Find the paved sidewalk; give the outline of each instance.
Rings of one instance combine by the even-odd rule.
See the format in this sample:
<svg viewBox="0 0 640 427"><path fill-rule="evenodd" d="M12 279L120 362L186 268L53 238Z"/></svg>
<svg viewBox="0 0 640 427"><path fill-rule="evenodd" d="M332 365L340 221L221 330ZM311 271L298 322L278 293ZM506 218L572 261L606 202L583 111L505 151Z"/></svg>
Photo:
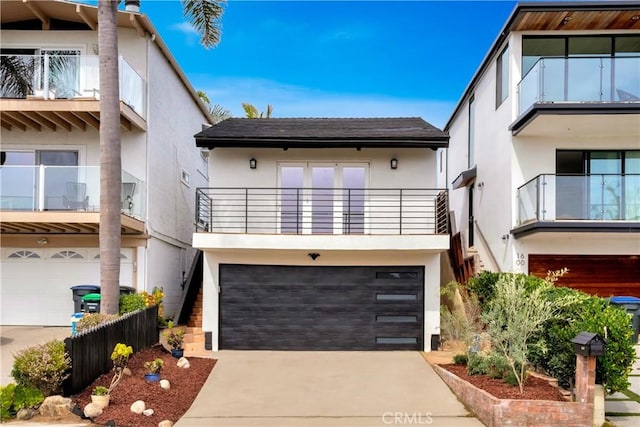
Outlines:
<svg viewBox="0 0 640 427"><path fill-rule="evenodd" d="M626 393L616 393L605 398L605 417L619 427L636 427L640 426L640 402L637 401L640 399L640 344L635 346L636 352L636 358L629 378L630 386Z"/></svg>
<svg viewBox="0 0 640 427"><path fill-rule="evenodd" d="M178 422L175 427L216 426L366 426L421 425L467 427L483 425L479 420L473 418L418 352L279 352L257 351L222 351L216 354L217 364L191 408Z"/></svg>

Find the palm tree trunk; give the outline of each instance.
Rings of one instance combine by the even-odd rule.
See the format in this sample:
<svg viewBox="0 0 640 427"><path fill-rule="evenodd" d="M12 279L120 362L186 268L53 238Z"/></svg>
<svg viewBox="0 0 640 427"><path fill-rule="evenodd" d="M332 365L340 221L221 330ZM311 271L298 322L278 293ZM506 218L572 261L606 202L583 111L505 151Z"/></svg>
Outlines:
<svg viewBox="0 0 640 427"><path fill-rule="evenodd" d="M117 0L98 0L98 26L100 89L100 221L99 235L100 257L101 312L107 314L117 314L119 307L119 289L121 230L120 208L121 178L121 146L119 100L119 79L117 31Z"/></svg>

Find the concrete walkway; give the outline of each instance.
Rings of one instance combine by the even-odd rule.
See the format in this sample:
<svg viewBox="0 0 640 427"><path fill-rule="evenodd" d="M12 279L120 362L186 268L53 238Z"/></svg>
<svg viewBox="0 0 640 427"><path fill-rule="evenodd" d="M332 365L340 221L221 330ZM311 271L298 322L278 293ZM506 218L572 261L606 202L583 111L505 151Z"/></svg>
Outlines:
<svg viewBox="0 0 640 427"><path fill-rule="evenodd" d="M256 351L223 351L216 354L218 362L191 408L177 423L175 427L222 426L366 426L411 425L452 426L460 427L482 426L479 420L473 418L418 352L278 352Z"/></svg>
<svg viewBox="0 0 640 427"><path fill-rule="evenodd" d="M607 419L611 421L618 427L636 427L640 426L640 402L637 401L640 399L640 344L635 346L636 354L636 359L629 377L630 386L626 393L616 393L605 398L605 415Z"/></svg>

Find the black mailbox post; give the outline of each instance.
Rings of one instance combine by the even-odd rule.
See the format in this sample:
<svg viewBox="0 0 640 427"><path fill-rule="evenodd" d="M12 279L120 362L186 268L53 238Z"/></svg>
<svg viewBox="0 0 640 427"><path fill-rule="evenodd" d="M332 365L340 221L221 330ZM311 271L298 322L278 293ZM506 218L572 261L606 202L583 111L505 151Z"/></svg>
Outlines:
<svg viewBox="0 0 640 427"><path fill-rule="evenodd" d="M594 333L586 332L581 332L571 341L574 345L574 350L577 355L586 356L600 356L604 355L604 340L598 335Z"/></svg>

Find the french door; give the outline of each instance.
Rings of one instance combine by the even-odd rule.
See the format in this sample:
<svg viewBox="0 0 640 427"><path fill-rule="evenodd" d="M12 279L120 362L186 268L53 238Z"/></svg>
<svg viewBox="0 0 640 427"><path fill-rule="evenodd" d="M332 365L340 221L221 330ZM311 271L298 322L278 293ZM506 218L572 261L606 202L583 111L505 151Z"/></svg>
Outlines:
<svg viewBox="0 0 640 427"><path fill-rule="evenodd" d="M309 234L363 234L365 229L365 191L368 181L368 164L364 163L280 163L279 168L280 212L280 233Z"/></svg>

